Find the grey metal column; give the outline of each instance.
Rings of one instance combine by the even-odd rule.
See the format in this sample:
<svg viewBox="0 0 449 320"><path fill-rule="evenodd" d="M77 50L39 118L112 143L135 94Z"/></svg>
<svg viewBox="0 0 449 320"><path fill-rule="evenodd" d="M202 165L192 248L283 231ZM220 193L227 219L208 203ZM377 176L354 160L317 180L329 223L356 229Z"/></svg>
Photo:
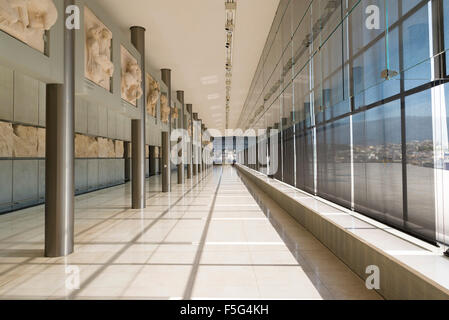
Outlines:
<svg viewBox="0 0 449 320"><path fill-rule="evenodd" d="M192 164L193 162L192 168L193 176L196 176L198 173L198 157L197 138L197 130L198 113L193 113L193 119L192 124L193 132L192 137L193 141L192 152L193 150L192 159Z"/></svg>
<svg viewBox="0 0 449 320"><path fill-rule="evenodd" d="M146 207L145 194L145 145L142 141L142 132L144 125L142 120L138 119L133 119L131 127L132 131L132 157L131 161L132 167L132 209L142 209Z"/></svg>
<svg viewBox="0 0 449 320"><path fill-rule="evenodd" d="M155 153L155 146L150 146L150 150L149 154L150 158L150 164L149 170L150 176L156 175L157 173L157 167L156 163L157 161Z"/></svg>
<svg viewBox="0 0 449 320"><path fill-rule="evenodd" d="M171 110L172 106L172 100L171 77L171 69L161 69L161 80L166 84L168 91L168 104L170 108L169 119L168 138L168 142L166 145L168 157L168 161L169 162L165 163L164 152L162 149L162 162L163 188L163 192L171 192L171 169L170 154L171 144L172 122L172 114ZM161 147L164 149L164 143ZM162 140L164 142L164 134ZM166 170L165 175L164 172L165 168ZM164 181L165 178L168 181ZM165 182L165 187L163 186Z"/></svg>
<svg viewBox="0 0 449 320"><path fill-rule="evenodd" d="M191 124L190 133L191 138L189 143L188 143L187 162L188 160L187 167L187 179L191 179L193 174L192 170L193 170L192 166L193 158L193 152L192 148L193 144L192 145L193 135L193 115L192 111L193 109L192 104L187 104L186 107L186 111L189 113L190 117Z"/></svg>
<svg viewBox="0 0 449 320"><path fill-rule="evenodd" d="M141 98L137 100L137 105L141 113L140 119L133 119L132 122L132 198L132 209L142 209L146 207L145 190L145 168L146 154L145 149L146 145L145 141L146 135L145 131L146 123L146 108L145 104L146 96L145 92L146 88L145 83L145 34L145 28L137 26L130 27L131 35L131 41L132 43L140 54L141 58L140 62L142 74L142 90L143 94Z"/></svg>
<svg viewBox="0 0 449 320"><path fill-rule="evenodd" d="M178 184L183 184L185 179L184 176L184 157L183 152L185 152L184 147L183 149L184 141L185 137L183 137L178 139L178 145L182 145L181 146L178 151L178 155L181 159L181 163L177 165L178 180ZM178 129L183 129L185 128L184 117L184 91L177 91L177 98L178 100L181 104L181 112L180 116L181 120L178 122L182 124L182 126Z"/></svg>
<svg viewBox="0 0 449 320"><path fill-rule="evenodd" d="M212 170L214 166L213 159L212 159L210 164L209 165ZM210 140L213 145L214 143L214 139L215 139L214 137L210 137ZM215 152L214 148L213 150L212 148L213 152Z"/></svg>
<svg viewBox="0 0 449 320"><path fill-rule="evenodd" d="M131 145L130 142L125 141L124 144L124 150L125 168L125 172L124 176L125 178L125 182L127 182L131 180L131 165L130 160L131 162L130 145Z"/></svg>
<svg viewBox="0 0 449 320"><path fill-rule="evenodd" d="M162 192L170 192L171 187L170 178L171 173L170 162L170 136L168 132L162 132Z"/></svg>
<svg viewBox="0 0 449 320"><path fill-rule="evenodd" d="M74 60L74 31L64 27L64 58L63 62L64 72L64 84L48 84L46 90L46 178L45 229L45 257L57 257L69 255L73 252L74 244L74 101L75 97ZM75 4L73 0L64 0L65 7Z"/></svg>
<svg viewBox="0 0 449 320"><path fill-rule="evenodd" d="M199 132L198 141L199 144L198 149L198 173L202 173L203 170L202 165L202 119L198 119L198 134Z"/></svg>
<svg viewBox="0 0 449 320"><path fill-rule="evenodd" d="M171 89L172 91L171 84L171 70L169 69L161 69L161 79L166 85L168 89L168 104L171 109L172 107L172 94ZM169 133L171 136L172 128L172 113L170 110L169 117Z"/></svg>
<svg viewBox="0 0 449 320"><path fill-rule="evenodd" d="M201 145L202 151L201 155L202 162L201 160L202 166L202 171L204 172L206 169L206 163L203 158L204 148L204 143L205 139L203 139L204 137L205 131L206 129L204 124L202 124L201 127Z"/></svg>

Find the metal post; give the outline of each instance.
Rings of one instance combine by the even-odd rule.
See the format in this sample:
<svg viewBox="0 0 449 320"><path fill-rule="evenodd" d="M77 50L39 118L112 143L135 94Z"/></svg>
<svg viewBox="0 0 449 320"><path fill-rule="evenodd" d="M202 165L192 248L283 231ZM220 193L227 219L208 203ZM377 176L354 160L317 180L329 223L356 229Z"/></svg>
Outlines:
<svg viewBox="0 0 449 320"><path fill-rule="evenodd" d="M198 173L202 173L203 170L202 165L202 119L199 119L198 122L198 145L199 143L198 150Z"/></svg>
<svg viewBox="0 0 449 320"><path fill-rule="evenodd" d="M156 146L150 146L149 155L150 156L149 163L149 170L150 176L156 175L157 173L157 169L156 160L157 162L155 151Z"/></svg>
<svg viewBox="0 0 449 320"><path fill-rule="evenodd" d="M146 207L145 190L145 168L146 154L145 149L146 145L145 140L146 112L145 99L146 101L145 70L145 28L137 26L130 27L131 35L131 41L141 56L140 63L142 78L142 90L144 93L141 98L137 100L137 107L139 108L141 115L140 119L132 120L132 209L142 209Z"/></svg>
<svg viewBox="0 0 449 320"><path fill-rule="evenodd" d="M172 106L171 79L171 70L169 69L161 69L161 78L167 87L168 91L168 104L171 109ZM169 117L169 134L171 134L172 128L172 113L170 110Z"/></svg>
<svg viewBox="0 0 449 320"><path fill-rule="evenodd" d="M74 31L64 27L64 84L48 84L46 90L46 178L45 231L45 257L57 257L69 255L73 252L74 244L74 101L75 97L74 60ZM65 7L75 4L73 0L64 0Z"/></svg>
<svg viewBox="0 0 449 320"><path fill-rule="evenodd" d="M170 166L170 136L168 132L162 132L162 192L170 192L171 185L170 180L171 171Z"/></svg>
<svg viewBox="0 0 449 320"><path fill-rule="evenodd" d="M142 141L142 127L144 127L143 121L139 119L132 119L132 157L131 161L132 167L132 209L142 209L146 207L145 194L145 145Z"/></svg>
<svg viewBox="0 0 449 320"><path fill-rule="evenodd" d="M180 146L178 150L178 155L181 159L181 163L177 165L178 180L178 184L183 184L185 179L184 174L184 156L183 154L184 150L183 146L184 144L185 138L184 136L178 139L178 146ZM181 123L181 127L179 129L183 130L185 128L184 115L184 91L177 91L177 98L179 102L180 100L181 106L181 110L180 119L179 123Z"/></svg>
<svg viewBox="0 0 449 320"><path fill-rule="evenodd" d="M205 162L203 158L204 148L204 141L206 140L203 140L205 131L205 125L202 123L201 124L201 163L203 174L205 171ZM202 119L201 121L202 122Z"/></svg>
<svg viewBox="0 0 449 320"><path fill-rule="evenodd" d="M125 168L125 175L124 173L125 178L125 182L127 182L131 180L131 165L130 163L131 159L131 155L130 151L131 143L126 141L124 143L124 150Z"/></svg>
<svg viewBox="0 0 449 320"><path fill-rule="evenodd" d="M198 155L197 136L198 128L197 130L198 113L193 113L193 119L192 124L193 132L192 136L193 142L192 150L193 154L192 159L193 157L193 167L192 165L193 171L193 176L196 176L198 173Z"/></svg>
<svg viewBox="0 0 449 320"><path fill-rule="evenodd" d="M193 109L192 104L187 104L186 107L188 114L189 112L191 123L190 134L191 138L189 144L188 142L187 163L187 179L191 179L193 174L192 170L193 170L192 166L193 158L192 160L193 154L192 148L193 144L192 145L193 137L193 115L192 111Z"/></svg>

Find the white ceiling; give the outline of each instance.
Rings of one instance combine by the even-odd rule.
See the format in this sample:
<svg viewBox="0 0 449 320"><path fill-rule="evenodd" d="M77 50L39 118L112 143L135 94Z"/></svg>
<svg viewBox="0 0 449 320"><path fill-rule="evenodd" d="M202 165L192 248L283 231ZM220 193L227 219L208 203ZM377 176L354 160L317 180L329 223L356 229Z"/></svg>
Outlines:
<svg viewBox="0 0 449 320"><path fill-rule="evenodd" d="M172 90L185 90L185 102L193 104L194 112L199 112L199 116L208 128L224 130L225 124L225 25L225 17L224 0L98 0L104 10L116 20L125 32L130 26L137 25L145 27L147 31L147 62L151 70L159 70L166 67L172 70ZM280 0L237 0L237 13L234 43L233 70L230 121L230 128L236 126L278 5Z"/></svg>

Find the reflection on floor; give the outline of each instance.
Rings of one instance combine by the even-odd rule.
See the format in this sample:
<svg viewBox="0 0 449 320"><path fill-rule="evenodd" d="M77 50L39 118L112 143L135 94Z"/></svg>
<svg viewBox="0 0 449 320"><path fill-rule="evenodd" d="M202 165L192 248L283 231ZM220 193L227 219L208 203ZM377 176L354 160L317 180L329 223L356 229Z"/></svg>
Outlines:
<svg viewBox="0 0 449 320"><path fill-rule="evenodd" d="M261 193L254 195L265 203L261 209L233 167L218 167L205 177L188 180L184 186L173 184L171 194L160 194L160 177L150 177L147 186L148 207L144 210L132 210L128 208L130 201L130 184L81 196L76 198L75 253L68 257L55 259L43 258L44 210L42 206L0 216L0 299L380 299L376 292L367 290L364 283L327 249L289 216ZM78 275L80 289L76 288Z"/></svg>

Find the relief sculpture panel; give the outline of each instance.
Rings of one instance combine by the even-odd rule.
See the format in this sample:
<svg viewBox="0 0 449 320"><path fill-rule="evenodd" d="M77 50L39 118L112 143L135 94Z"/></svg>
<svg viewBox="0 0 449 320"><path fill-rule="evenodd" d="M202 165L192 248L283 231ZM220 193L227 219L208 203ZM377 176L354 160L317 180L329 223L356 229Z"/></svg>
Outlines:
<svg viewBox="0 0 449 320"><path fill-rule="evenodd" d="M126 101L135 106L137 106L137 100L141 97L143 93L141 85L142 85L142 72L138 64L136 59L131 55L127 49L121 46L121 67L122 71L121 75L122 79L121 84L121 95L122 99Z"/></svg>
<svg viewBox="0 0 449 320"><path fill-rule="evenodd" d="M171 109L168 104L168 99L166 95L164 94L162 94L160 99L161 103L161 119L163 123L168 123Z"/></svg>
<svg viewBox="0 0 449 320"><path fill-rule="evenodd" d="M86 7L84 8L85 16L84 24L85 26L85 77L91 81L109 91L110 91L111 78L114 72L114 66L111 60L111 55L112 33L93 13L91 10Z"/></svg>
<svg viewBox="0 0 449 320"><path fill-rule="evenodd" d="M156 81L147 73L146 76L146 81L147 103L147 113L151 115L152 117L156 117L156 109L157 103L160 97L160 92L161 92L159 83Z"/></svg>
<svg viewBox="0 0 449 320"><path fill-rule="evenodd" d="M46 31L50 30L57 20L58 16L57 8L52 0L0 0L0 29L19 40L25 43L31 47L43 53L45 50L45 41L44 36Z"/></svg>
<svg viewBox="0 0 449 320"><path fill-rule="evenodd" d="M178 108L174 107L173 109L172 107L172 119L174 119L174 120L179 118L179 115Z"/></svg>

